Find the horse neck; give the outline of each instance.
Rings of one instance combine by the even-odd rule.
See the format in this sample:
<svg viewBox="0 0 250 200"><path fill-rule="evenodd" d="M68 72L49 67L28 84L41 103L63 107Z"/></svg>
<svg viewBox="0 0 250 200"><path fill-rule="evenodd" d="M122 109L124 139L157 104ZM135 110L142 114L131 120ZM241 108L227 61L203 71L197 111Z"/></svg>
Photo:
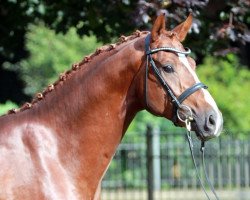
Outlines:
<svg viewBox="0 0 250 200"><path fill-rule="evenodd" d="M139 38L115 49L113 55L109 56L104 53L97 61L94 60L78 72L77 76L73 76L62 85L61 88L56 89L47 97L40 104L34 112L39 113L39 119L43 118L44 123L55 131L59 140L59 154L63 155L61 159L69 168L78 169L71 173L78 172L77 176L82 178L80 182L83 188L85 184L89 190L93 185L93 190L95 190L117 147L129 124L135 115L141 108L136 96L136 84L134 80L142 64L142 58L144 49L142 44L144 40ZM74 161L67 158L76 158ZM88 180L88 183L83 181Z"/></svg>
<svg viewBox="0 0 250 200"><path fill-rule="evenodd" d="M143 41L140 37L134 41L126 43L123 45L117 47L111 55L107 52L99 56L85 66L82 66L82 69L66 81L47 97L35 111L38 111L38 113L46 116L45 121L52 125L60 125L60 127L71 126L82 126L92 122L86 121L89 117L95 121L95 127L102 123L106 124L112 118L123 123L123 133L131 121L131 116L135 115L139 108L139 104L133 81L140 67L144 49L135 49L135 42L139 42ZM98 118L102 120L98 124L97 122ZM48 120L48 115L49 115L52 121Z"/></svg>

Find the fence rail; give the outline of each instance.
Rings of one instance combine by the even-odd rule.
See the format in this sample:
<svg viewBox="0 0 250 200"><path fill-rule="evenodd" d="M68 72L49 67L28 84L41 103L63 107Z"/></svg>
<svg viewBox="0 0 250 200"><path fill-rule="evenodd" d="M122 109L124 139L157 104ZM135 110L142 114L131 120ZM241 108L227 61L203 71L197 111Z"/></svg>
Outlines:
<svg viewBox="0 0 250 200"><path fill-rule="evenodd" d="M198 182L192 162L184 130L169 133L161 132L157 129L153 129L149 127L146 134L137 134L135 139L127 140L120 145L103 180L102 185L103 194L101 198L105 200L120 199L139 200L146 199L150 200L177 199L189 199L188 194L192 196L190 199L204 199L204 196L199 197L200 191L200 186ZM232 199L233 195L229 193L235 190L242 193L235 193L237 199L250 199L250 144L250 140L237 140L227 135L210 141L206 143L206 150L205 154L207 171L211 181L217 190L221 191L219 195L225 196L225 191L228 191L228 197L222 199ZM194 135L194 153L197 160L198 166L201 166L199 148L200 143ZM198 169L204 182L204 177L201 167ZM175 197L171 194L177 193ZM178 197L178 194L184 197Z"/></svg>

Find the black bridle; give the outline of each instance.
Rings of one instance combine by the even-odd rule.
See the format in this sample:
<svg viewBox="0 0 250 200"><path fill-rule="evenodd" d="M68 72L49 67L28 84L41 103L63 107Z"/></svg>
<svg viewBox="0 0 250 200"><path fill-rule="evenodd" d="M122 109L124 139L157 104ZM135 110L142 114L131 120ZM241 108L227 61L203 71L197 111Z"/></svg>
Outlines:
<svg viewBox="0 0 250 200"><path fill-rule="evenodd" d="M174 106L173 113L173 122L176 123L177 121L177 114L178 110L182 105L182 103L185 99L198 90L202 88L207 89L208 87L204 84L200 82L195 84L189 88L184 91L179 97L176 97L176 96L168 84L162 76L154 61L151 55L160 51L166 51L180 54L187 55L191 53L190 49L189 48L185 48L186 51L182 51L171 47L162 47L151 49L150 48L150 39L151 35L149 34L148 34L145 39L145 50L147 58L146 70L145 77L145 101L146 107L150 109L147 96L147 83L149 68L149 62L155 76L162 86L167 95L171 97Z"/></svg>
<svg viewBox="0 0 250 200"><path fill-rule="evenodd" d="M200 82L195 84L187 89L177 98L174 93L168 84L162 76L153 59L152 54L160 51L164 51L171 52L179 54L186 55L190 54L191 52L189 48L185 48L186 51L182 51L171 47L161 47L153 49L150 49L150 34L148 34L145 39L145 50L147 59L145 77L145 102L146 106L150 111L150 107L148 103L147 92L147 82L149 70L149 62L155 76L160 83L167 95L171 97L173 104L174 108L173 109L173 117L172 121L175 123L177 122L177 118L186 124L187 132L187 137L192 158L198 179L205 194L208 200L210 200L210 197L208 195L199 175L198 170L193 151L193 145L191 135L191 129L192 113L191 109L187 106L182 104L184 100L198 90L203 88L205 89L209 88L206 85ZM212 184L208 177L205 166L205 142L202 142L201 145L202 158L203 168L205 175L206 180L208 184L216 199L216 200L220 200L219 199ZM184 107L188 108L190 114L183 119L178 115L178 110Z"/></svg>

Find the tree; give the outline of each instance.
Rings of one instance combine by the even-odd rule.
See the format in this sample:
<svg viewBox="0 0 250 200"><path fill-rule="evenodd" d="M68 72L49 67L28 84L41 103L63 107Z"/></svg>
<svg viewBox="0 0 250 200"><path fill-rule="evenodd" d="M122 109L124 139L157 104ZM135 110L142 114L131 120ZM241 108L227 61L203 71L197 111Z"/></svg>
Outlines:
<svg viewBox="0 0 250 200"><path fill-rule="evenodd" d="M26 95L32 96L36 93L41 92L47 85L55 82L58 78L60 73L70 69L72 64L77 62L83 59L83 55L87 55L94 51L97 47L101 45L94 36L85 36L81 39L77 34L75 28L71 28L65 35L61 34L56 34L55 31L48 29L41 24L38 26L32 25L29 27L29 31L26 35L26 48L30 53L29 57L13 65L14 64L4 65L8 69L17 72L25 83L24 91Z"/></svg>
<svg viewBox="0 0 250 200"><path fill-rule="evenodd" d="M1 2L0 7L0 16L1 20L0 25L0 81L0 102L4 102L9 99L20 104L22 101L26 101L28 97L22 93L20 94L15 90L22 91L24 87L20 82L17 71L16 72L12 72L2 66L8 63L16 63L23 59L28 57L29 53L25 47L25 34L27 33L29 24L35 24L43 21L49 27L54 29L58 32L66 33L72 27L76 27L79 35L89 35L93 33L96 34L99 40L106 40L111 39L115 35L126 30L131 30L134 28L128 23L130 14L137 3L137 1L130 2L128 1L107 0L104 4L102 0L96 0L82 1L78 0L70 1L57 1L59 2L44 0L6 0ZM11 96L8 91L13 91ZM8 80L12 80L11 84L9 84Z"/></svg>
<svg viewBox="0 0 250 200"><path fill-rule="evenodd" d="M183 20L189 12L192 12L195 18L191 35L186 43L195 52L198 62L201 63L205 55L216 52L217 55L225 55L226 52L236 51L236 48L243 50L241 54L247 54L249 47L250 2L243 0L230 0L226 1L214 0L159 0L154 0L150 1L142 0L105 0L89 0L85 1L79 0L52 1L46 0L7 0L1 1L0 8L0 16L1 20L0 27L0 71L6 71L3 67L4 62L15 63L28 56L28 52L25 48L25 36L29 24L43 21L49 27L59 32L66 33L71 27L75 27L79 35L89 35L93 33L100 40L107 42L122 34L128 34L137 29L149 29L149 26L159 12L165 12L170 24L175 25ZM2 81L1 85L6 85L8 92L12 86L22 88L22 84L9 85ZM28 97L22 95L15 96L14 101L19 102ZM244 62L249 66L249 56L245 56ZM2 98L4 91L0 87L1 91L0 102L6 100ZM2 75L0 73L0 80ZM245 43L249 44L244 46Z"/></svg>

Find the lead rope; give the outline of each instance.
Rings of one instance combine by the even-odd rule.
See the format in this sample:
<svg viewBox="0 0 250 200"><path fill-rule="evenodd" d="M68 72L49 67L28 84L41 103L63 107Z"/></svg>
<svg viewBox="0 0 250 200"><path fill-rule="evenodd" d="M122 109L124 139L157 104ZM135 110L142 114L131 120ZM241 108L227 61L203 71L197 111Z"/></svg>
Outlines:
<svg viewBox="0 0 250 200"><path fill-rule="evenodd" d="M205 142L203 142L202 141L200 150L202 153L202 160L203 170L205 175L206 181L208 184L216 199L217 200L219 200L219 197L218 197L214 188L207 174L205 162Z"/></svg>
<svg viewBox="0 0 250 200"><path fill-rule="evenodd" d="M193 144L191 136L191 122L193 119L189 117L185 120L186 130L187 128L186 134L188 142L191 155L193 163L195 168L196 174L200 183L201 186L208 200L210 200L210 198L201 180L198 170L194 155L193 150ZM216 200L220 200L219 199L211 182L208 177L206 170L205 163L205 143L203 142L202 141L201 146L202 158L203 170L205 175L206 181L208 184L216 199Z"/></svg>
<svg viewBox="0 0 250 200"><path fill-rule="evenodd" d="M186 134L188 142L191 155L193 163L195 168L196 174L200 183L201 186L208 200L210 200L210 199L202 182L199 174L197 166L194 155L193 150L193 144L191 136L191 120L192 119L188 118L185 120L186 130L187 128Z"/></svg>

